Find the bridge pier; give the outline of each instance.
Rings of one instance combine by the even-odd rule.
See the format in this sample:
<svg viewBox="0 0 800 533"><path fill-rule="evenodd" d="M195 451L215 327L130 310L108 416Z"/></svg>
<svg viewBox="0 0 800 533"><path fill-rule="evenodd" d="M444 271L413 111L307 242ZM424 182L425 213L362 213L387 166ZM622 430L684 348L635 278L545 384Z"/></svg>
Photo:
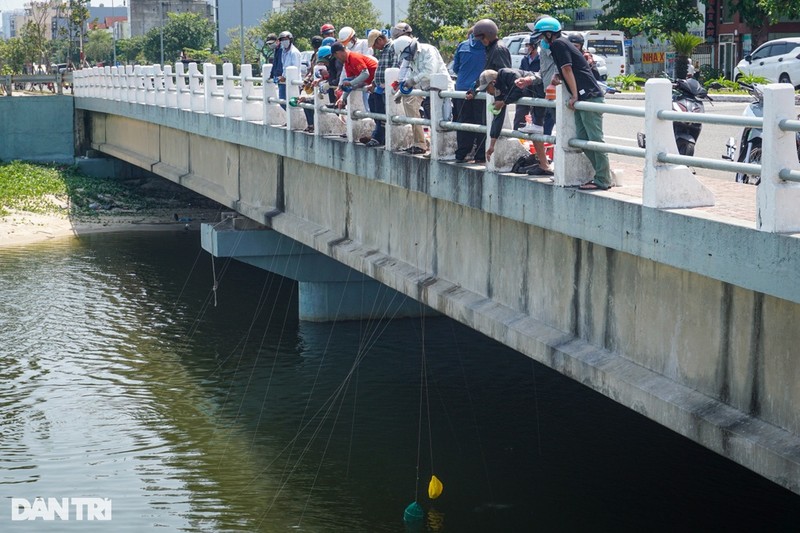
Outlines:
<svg viewBox="0 0 800 533"><path fill-rule="evenodd" d="M301 320L320 322L343 320L398 318L435 314L434 310L323 254L282 234L262 227L246 219L230 217L217 224L201 224L201 242L203 249L217 257L230 257L240 261L294 280L298 282L299 316Z"/></svg>

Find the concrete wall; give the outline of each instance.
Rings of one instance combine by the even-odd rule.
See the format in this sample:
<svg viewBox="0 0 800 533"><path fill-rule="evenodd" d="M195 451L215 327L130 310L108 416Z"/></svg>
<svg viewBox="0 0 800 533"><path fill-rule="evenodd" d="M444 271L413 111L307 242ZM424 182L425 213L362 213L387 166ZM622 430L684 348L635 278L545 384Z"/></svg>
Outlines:
<svg viewBox="0 0 800 533"><path fill-rule="evenodd" d="M214 117L137 106L82 99L81 106L92 109L99 142L93 146L111 154L149 149L139 140L127 139L128 121L141 120L157 126L160 146L184 142L188 131L189 169L177 181L458 320L791 489L800 493L800 328L800 240L793 236L769 234L703 217L652 209L604 195L586 194L512 176L496 175L321 138Z"/></svg>
<svg viewBox="0 0 800 533"><path fill-rule="evenodd" d="M51 95L47 96L5 97L0 98L0 160L23 160L41 162L54 162L72 164L74 160L74 134L75 130L73 100L71 96Z"/></svg>

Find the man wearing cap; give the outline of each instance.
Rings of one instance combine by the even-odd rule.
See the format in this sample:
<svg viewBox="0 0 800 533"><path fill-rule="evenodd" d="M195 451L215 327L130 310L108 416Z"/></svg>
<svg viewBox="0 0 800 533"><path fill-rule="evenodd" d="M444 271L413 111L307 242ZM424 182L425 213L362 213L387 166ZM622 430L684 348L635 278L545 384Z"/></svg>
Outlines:
<svg viewBox="0 0 800 533"><path fill-rule="evenodd" d="M275 54L275 51L277 47L277 35L273 33L268 34L263 46L262 51L264 58L265 63L270 62Z"/></svg>
<svg viewBox="0 0 800 533"><path fill-rule="evenodd" d="M385 69L396 67L396 62L392 40L388 38L379 30L371 30L367 37L368 45L378 53L378 64L372 84L367 88L370 92L369 107L372 113L385 114L386 110L385 95ZM385 144L385 136L384 121L376 120L374 129L370 138L360 140L371 147L377 147Z"/></svg>
<svg viewBox="0 0 800 533"><path fill-rule="evenodd" d="M372 83L378 65L378 61L374 57L351 51L346 49L342 43L336 42L331 47L331 52L343 65L343 72L345 77L341 84L344 92L337 102L337 106L340 108L344 107L351 89L363 87Z"/></svg>
<svg viewBox="0 0 800 533"><path fill-rule="evenodd" d="M533 93L531 87L521 88L516 85L515 81L531 73L517 69L504 68L499 71L486 70L481 74L477 91L485 91L494 97L494 116L490 129L490 143L486 151L486 157L488 161L494 151L496 142L500 135L505 119L506 106L514 103L523 97L531 97ZM552 176L553 173L544 154L544 147L542 142L537 141L538 145L536 147L539 163L539 171L531 174L543 176ZM541 79L537 73L533 73L533 84L541 84Z"/></svg>
<svg viewBox="0 0 800 533"><path fill-rule="evenodd" d="M452 89L453 85L446 66L438 50L434 46L419 42L406 34L394 39L393 45L394 51L400 62L399 84L397 97L401 98L406 116L411 117L419 117L419 109L422 104L422 97L408 94L415 86L419 86L422 90L430 90L432 76L437 73L444 74L443 78L447 80L448 88ZM415 156L427 152L427 145L422 126L418 125L412 125L413 145L406 150ZM442 110L443 116L450 116L450 108L446 101L447 108Z"/></svg>
<svg viewBox="0 0 800 533"><path fill-rule="evenodd" d="M395 25L390 31L391 39L393 40L399 37L403 36L407 36L412 37L412 27L406 23L402 22Z"/></svg>
<svg viewBox="0 0 800 533"><path fill-rule="evenodd" d="M455 85L456 91L473 91L486 62L485 48L482 42L474 37L471 30L466 41L460 42L454 53L452 69L457 76ZM457 131L457 146L455 154L456 162L461 163L466 162L466 158L475 147L475 161L480 163L485 161L485 135L473 132ZM485 101L472 99L453 99L454 113L454 120L462 123L482 125L486 124Z"/></svg>

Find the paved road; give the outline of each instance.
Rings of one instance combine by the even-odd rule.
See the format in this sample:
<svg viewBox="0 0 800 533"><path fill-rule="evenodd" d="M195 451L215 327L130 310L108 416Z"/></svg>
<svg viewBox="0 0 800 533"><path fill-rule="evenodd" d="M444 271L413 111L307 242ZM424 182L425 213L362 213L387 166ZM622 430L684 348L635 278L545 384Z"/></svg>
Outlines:
<svg viewBox="0 0 800 533"><path fill-rule="evenodd" d="M704 124L695 151L696 156L705 158L721 160L721 156L725 151L725 146L730 136L739 138L741 129L731 126ZM628 146L636 146L636 132L644 129L643 119L618 115L604 114L604 128L606 142ZM747 104L739 102L716 102L712 104L706 103L705 109L707 114L724 114L738 116L742 115ZM703 176L724 180L733 180L733 173L704 169L696 169ZM644 108L644 101L622 100L606 100L610 103L623 106ZM611 159L622 161L628 164L641 164L641 160L636 158L610 154Z"/></svg>

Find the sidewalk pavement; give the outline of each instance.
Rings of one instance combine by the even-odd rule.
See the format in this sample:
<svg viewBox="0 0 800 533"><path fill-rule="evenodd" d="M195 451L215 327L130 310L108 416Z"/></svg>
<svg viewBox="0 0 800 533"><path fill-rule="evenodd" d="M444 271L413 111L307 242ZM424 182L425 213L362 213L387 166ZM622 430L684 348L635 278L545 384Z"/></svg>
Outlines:
<svg viewBox="0 0 800 533"><path fill-rule="evenodd" d="M751 228L755 229L756 219L756 198L757 186L747 185L735 182L732 173L729 181L701 176L703 169L697 169L698 180L711 190L715 197L715 205L707 207L684 208L670 210L687 215L716 220L723 223ZM615 160L613 154L609 154L611 167L618 174L618 185L607 191L580 192L584 194L604 195L621 201L641 203L643 182L643 166ZM549 177L535 178L530 175L525 178L546 183L551 183Z"/></svg>

